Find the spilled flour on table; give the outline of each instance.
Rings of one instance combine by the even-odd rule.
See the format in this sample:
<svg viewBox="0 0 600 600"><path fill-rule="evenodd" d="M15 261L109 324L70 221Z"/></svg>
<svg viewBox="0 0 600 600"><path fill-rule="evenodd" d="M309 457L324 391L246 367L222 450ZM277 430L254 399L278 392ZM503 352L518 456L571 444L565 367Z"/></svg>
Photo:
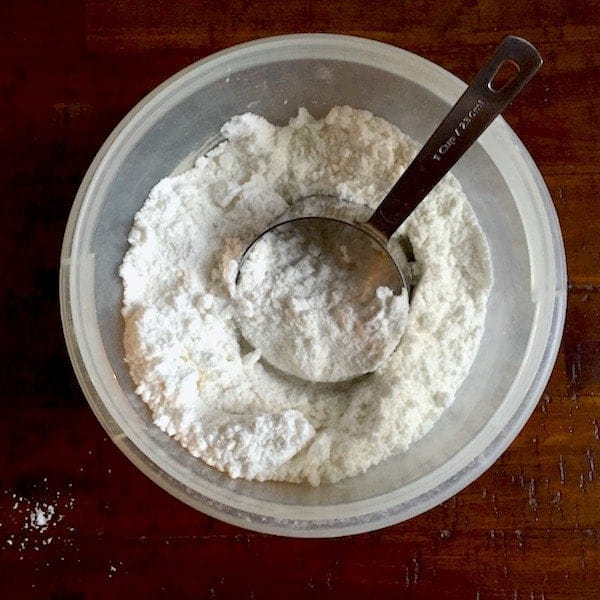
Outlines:
<svg viewBox="0 0 600 600"><path fill-rule="evenodd" d="M338 106L318 121L302 108L286 127L276 127L253 113L235 117L221 128L226 141L198 160L190 171L159 181L136 216L129 238L130 247L119 270L124 284L125 353L137 392L151 410L153 421L193 455L234 477L262 480L333 482L361 472L402 450L427 433L453 399L470 368L479 347L492 280L489 251L483 233L457 179L448 174L402 226L400 234L409 238L414 252L416 277L404 334L398 348L376 372L352 382L333 384L311 384L287 377L269 365L241 336L236 323L237 309L229 286L241 252L255 237L299 199L310 195L331 195L375 208L415 154L417 145L394 126L368 112Z"/></svg>
<svg viewBox="0 0 600 600"><path fill-rule="evenodd" d="M42 532L46 531L55 513L55 508L53 505L44 503L36 503L36 505L30 514L30 518L31 526L35 529L37 529Z"/></svg>
<svg viewBox="0 0 600 600"><path fill-rule="evenodd" d="M30 551L38 552L59 540L65 546L65 532L68 536L74 532L74 527L61 524L67 513L74 509L75 498L68 492L57 490L51 493L47 488L47 479L40 483L33 486L32 491L36 496L26 496L6 491L0 498L2 517L0 523L0 550L12 550L19 553L19 559L23 560L26 553ZM71 545L67 538L67 545ZM67 484L70 489L72 484Z"/></svg>

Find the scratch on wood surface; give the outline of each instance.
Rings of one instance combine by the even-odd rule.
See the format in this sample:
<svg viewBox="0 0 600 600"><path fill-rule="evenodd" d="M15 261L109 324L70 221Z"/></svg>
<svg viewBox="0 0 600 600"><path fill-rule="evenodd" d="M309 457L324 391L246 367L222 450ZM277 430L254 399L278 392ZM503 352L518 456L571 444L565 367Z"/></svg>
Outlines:
<svg viewBox="0 0 600 600"><path fill-rule="evenodd" d="M547 413L548 407L547 409L548 404L552 402L552 399L550 395L546 393L544 393L542 397L540 405L541 411L543 413Z"/></svg>
<svg viewBox="0 0 600 600"><path fill-rule="evenodd" d="M594 455L591 449L589 447L586 451L586 454L588 470L587 476L590 483L593 482L595 474L595 462Z"/></svg>
<svg viewBox="0 0 600 600"><path fill-rule="evenodd" d="M506 542L506 538L504 532L501 532L501 546L502 554L503 558L502 571L506 578L509 574L509 567L508 550Z"/></svg>
<svg viewBox="0 0 600 600"><path fill-rule="evenodd" d="M58 102L53 105L53 112L52 121L60 128L67 126L73 121L83 116L93 112L94 108L90 103L73 101L68 103L62 102Z"/></svg>
<svg viewBox="0 0 600 600"><path fill-rule="evenodd" d="M514 531L514 532L517 539L517 544L519 549L523 551L524 551L525 547L525 535L523 530L519 529L518 529Z"/></svg>
<svg viewBox="0 0 600 600"><path fill-rule="evenodd" d="M573 511L575 520L575 530L580 530L579 506L577 502L575 502Z"/></svg>
<svg viewBox="0 0 600 600"><path fill-rule="evenodd" d="M420 562L419 558L418 553L415 552L415 556L414 554L412 561L413 567L413 584L417 584L419 580L420 566Z"/></svg>
<svg viewBox="0 0 600 600"><path fill-rule="evenodd" d="M333 569L331 568L327 570L325 580L327 589L332 590L334 589L333 582Z"/></svg>
<svg viewBox="0 0 600 600"><path fill-rule="evenodd" d="M531 477L528 487L528 503L532 510L536 512L538 508L538 501L536 495L536 488L535 479Z"/></svg>
<svg viewBox="0 0 600 600"><path fill-rule="evenodd" d="M563 501L562 494L560 490L558 490L551 501L551 503L555 506L561 517L561 519L565 519L564 518L563 506L562 508Z"/></svg>
<svg viewBox="0 0 600 600"><path fill-rule="evenodd" d="M495 493L493 494L492 495L492 506L494 514L497 519L500 517L500 513L497 499L497 495Z"/></svg>
<svg viewBox="0 0 600 600"><path fill-rule="evenodd" d="M566 481L566 468L564 458L562 454L560 454L559 457L559 467L560 483L564 485Z"/></svg>
<svg viewBox="0 0 600 600"><path fill-rule="evenodd" d="M540 452L538 438L539 437L535 436L532 439L532 443L534 448L535 454L539 461Z"/></svg>
<svg viewBox="0 0 600 600"><path fill-rule="evenodd" d="M520 465L519 468L519 474L518 478L520 487L524 490L526 488L524 470L522 465Z"/></svg>
<svg viewBox="0 0 600 600"><path fill-rule="evenodd" d="M421 560L418 551L415 551L409 563L405 563L405 586L407 589L418 583L419 581L421 569Z"/></svg>
<svg viewBox="0 0 600 600"><path fill-rule="evenodd" d="M581 549L581 570L584 580L587 574L587 563L585 553L585 549L582 544Z"/></svg>

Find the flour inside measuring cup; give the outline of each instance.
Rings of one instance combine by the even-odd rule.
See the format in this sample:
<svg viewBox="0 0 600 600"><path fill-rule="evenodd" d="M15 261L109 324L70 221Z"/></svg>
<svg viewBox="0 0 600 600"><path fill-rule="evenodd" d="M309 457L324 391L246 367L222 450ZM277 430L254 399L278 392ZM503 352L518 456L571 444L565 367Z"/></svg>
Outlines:
<svg viewBox="0 0 600 600"><path fill-rule="evenodd" d="M365 111L336 106L324 119L314 120L304 108L286 127L276 127L252 113L232 118L222 129L226 141L197 161L193 169L158 183L137 215L129 237L130 247L119 270L124 284L125 353L136 390L150 408L154 422L195 456L234 477L263 480L331 482L363 472L426 434L453 398L469 370L480 343L492 279L489 252L482 232L457 180L449 174L431 193L401 229L413 246L418 278L412 294L405 332L400 345L380 369L359 381L336 384L306 384L289 378L269 366L240 334L236 321L238 308L230 295L231 281L241 250L297 199L315 194L336 196L375 207L415 153L416 144L389 123Z"/></svg>
<svg viewBox="0 0 600 600"><path fill-rule="evenodd" d="M372 372L382 365L398 345L405 328L408 310L408 294L406 288L396 289L403 284L395 264L370 237L338 222L325 219L303 219L282 224L267 232L246 252L231 294L235 300L237 323L245 339L261 352L262 358L283 371L307 381L320 382L341 382Z"/></svg>

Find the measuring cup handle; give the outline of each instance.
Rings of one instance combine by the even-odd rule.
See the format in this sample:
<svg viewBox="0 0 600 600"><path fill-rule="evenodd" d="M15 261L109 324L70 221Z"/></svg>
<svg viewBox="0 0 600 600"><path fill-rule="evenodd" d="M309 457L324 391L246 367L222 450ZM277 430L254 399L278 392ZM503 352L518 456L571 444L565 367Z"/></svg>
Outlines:
<svg viewBox="0 0 600 600"><path fill-rule="evenodd" d="M487 63L482 68L451 110L366 223L389 239L398 228L440 180L479 137L489 125L519 93L544 62L535 47L524 39L514 36L509 36L503 40ZM492 82L505 62L511 63L518 72L502 87L496 90Z"/></svg>

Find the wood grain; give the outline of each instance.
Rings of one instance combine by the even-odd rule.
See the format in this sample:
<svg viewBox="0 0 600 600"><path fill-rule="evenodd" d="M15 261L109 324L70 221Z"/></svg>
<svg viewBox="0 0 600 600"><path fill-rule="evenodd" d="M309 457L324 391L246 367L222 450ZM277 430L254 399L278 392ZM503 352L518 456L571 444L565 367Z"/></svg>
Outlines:
<svg viewBox="0 0 600 600"><path fill-rule="evenodd" d="M600 4L596 1L430 1L287 0L283 1L182 0L178 2L67 0L61 3L5 0L0 5L0 141L2 321L2 402L0 406L0 597L78 598L188 596L204 598L348 597L583 599L600 597L600 490L597 472L600 443L600 145ZM494 466L454 498L423 515L383 531L337 540L292 540L246 532L199 514L160 490L132 466L106 438L78 389L64 348L57 305L58 256L65 224L79 181L104 138L135 102L168 76L198 59L230 45L269 35L310 31L346 33L381 40L416 52L467 80L504 34L515 33L530 39L545 56L545 67L504 115L538 162L554 200L566 245L570 287L567 323L560 355L543 397L522 432ZM30 526L31 512L49 502L57 509L46 532Z"/></svg>

